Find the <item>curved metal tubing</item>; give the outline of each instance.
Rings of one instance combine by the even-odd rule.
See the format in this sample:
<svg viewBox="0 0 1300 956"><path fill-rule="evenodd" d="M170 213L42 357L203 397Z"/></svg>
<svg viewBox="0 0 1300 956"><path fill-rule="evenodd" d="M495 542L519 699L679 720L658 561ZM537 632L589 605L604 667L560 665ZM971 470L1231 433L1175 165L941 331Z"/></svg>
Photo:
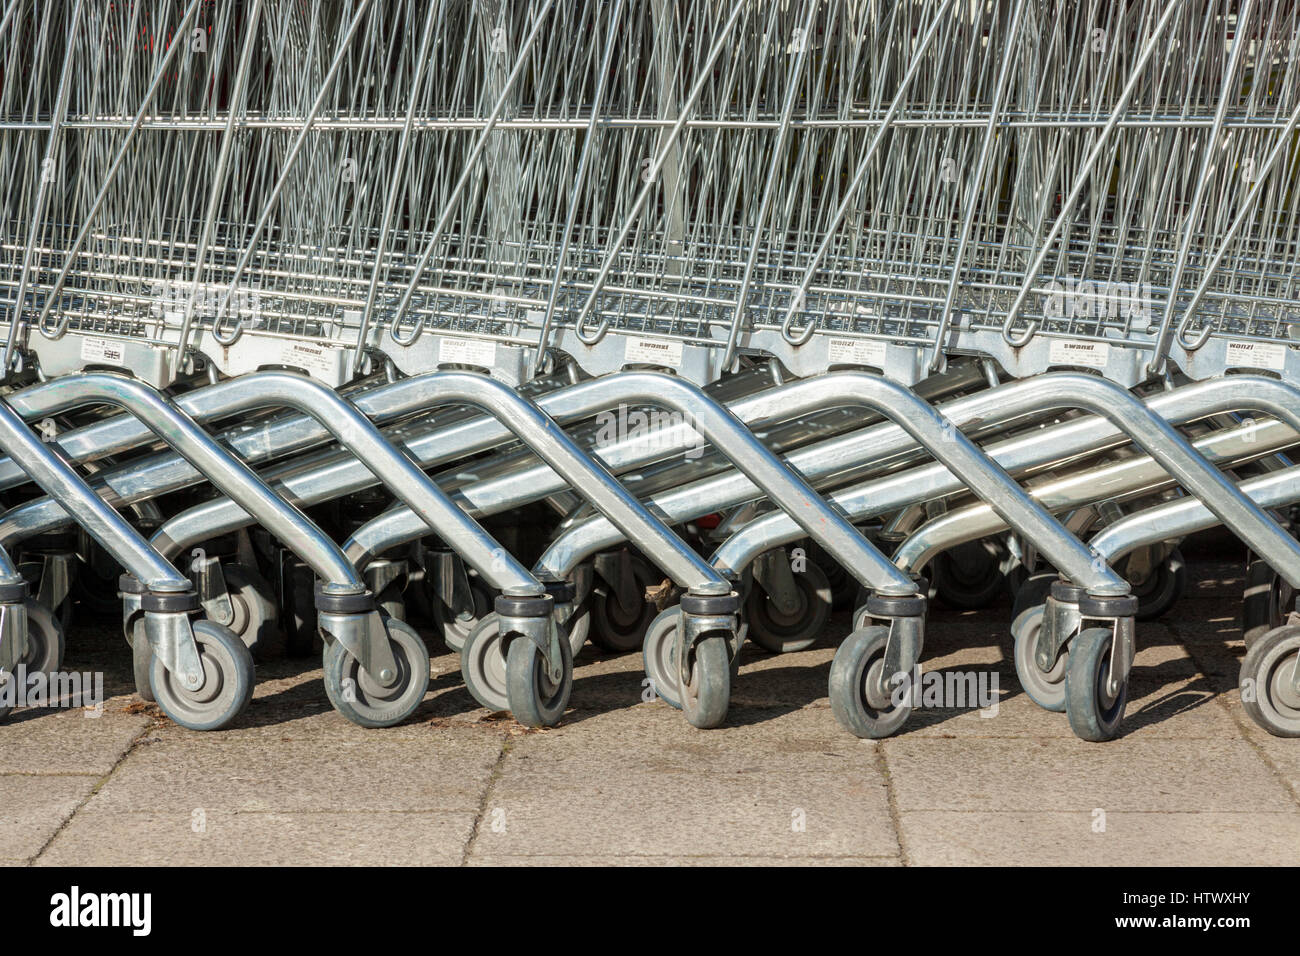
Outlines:
<svg viewBox="0 0 1300 956"><path fill-rule="evenodd" d="M221 441L247 460L292 454L332 440L332 432L311 415L289 414L252 425L241 425L220 434ZM155 435L132 415L119 415L59 434L54 442L65 458L79 463L115 455L151 442ZM230 416L240 398L242 378L235 378L205 386L171 400L175 406L198 422ZM402 381L371 387L343 396L372 421L381 422L410 414L420 409ZM29 421L53 414L57 380L26 388L7 397L12 409ZM467 410L449 410L438 415L436 422L447 426L473 415L474 430L488 433L475 452L511 439L509 430L487 418ZM0 458L0 491L29 481L20 464L8 458ZM526 396L561 387L571 379L559 373L534 379L519 388ZM188 467L184 459L172 455L171 459Z"/></svg>
<svg viewBox="0 0 1300 956"><path fill-rule="evenodd" d="M1257 376L1235 376L1192 384L1148 399L1146 406L1174 424L1263 404L1275 408L1285 403L1300 405L1300 393L1275 380ZM1099 450L1123 441L1125 433L1104 418L1087 417L1013 438L986 449L1007 471L1016 472ZM941 464L933 464L835 493L829 501L851 517L896 511L919 499L959 493L965 486ZM915 444L895 425L882 425L789 454L789 464L811 479L849 472L852 461L881 460L907 451ZM759 493L742 476L730 473L648 499L647 504L677 523L752 500ZM756 553L800 539L801 529L785 515L777 512L752 520L741 532L723 544L711 560L718 567L740 573ZM960 429L1014 416L1025 404L1025 397L1041 387L1031 378L942 405L945 416ZM586 519L557 538L539 561L554 573L567 574L592 554L621 542L615 530L597 518Z"/></svg>
<svg viewBox="0 0 1300 956"><path fill-rule="evenodd" d="M496 465L475 466L471 485L455 495L469 513L481 516L538 501L567 490L569 485L546 464L527 455L523 466L508 470L500 456ZM276 493L304 507L374 486L374 475L349 455L308 462L298 461L266 474ZM208 538L247 526L248 519L237 505L225 498L199 504L162 525L152 541L163 554L175 555ZM426 470L499 443L494 433L503 427L495 420L481 416L454 427L400 438L407 453ZM615 473L684 451L699 441L698 435L685 423L678 421L655 430L652 437L630 436L602 445L595 454ZM356 566L362 567L376 555L425 535L426 527L410 509L395 507L361 528L344 547ZM559 421L586 418L616 403L622 395L621 375L581 383L539 398L538 405ZM806 417L770 391L732 397L728 407L752 428L765 428L790 416ZM57 527L63 512L44 507L41 516L23 514L35 505L23 505L0 518L0 543ZM936 377L925 391L951 386L954 390L969 386L975 377L958 372ZM149 486L143 475L140 481L110 482L116 492ZM744 388L753 388L766 376L757 373ZM743 375L732 379L726 392L734 392ZM457 473L455 481L464 486L468 481ZM475 491L470 499L462 491Z"/></svg>
<svg viewBox="0 0 1300 956"><path fill-rule="evenodd" d="M350 404L323 385L303 376L282 372L265 372L242 376L238 393L228 397L223 413L231 414L271 405L290 406L317 419L324 426L434 532L440 535L495 587L516 594L541 593L545 588L445 495L412 460L387 443L378 429ZM730 585L645 508L610 475L593 462L538 408L509 387L484 376L460 372L437 372L400 382L403 400L421 408L437 402L474 405L491 413L597 507L675 573L675 579L702 593L729 590ZM134 405L118 402L154 426L161 436L186 456L224 493L297 552L298 532L282 522L275 525L245 503L244 494L231 491L220 473L168 437L166 419L148 418ZM63 379L58 383L80 382L79 390L69 395L66 385L48 394L45 407L53 414L94 399L96 380L101 379L100 391L152 392L124 378L105 374ZM302 555L325 580L357 580L355 569L332 541L327 542L335 557L348 567L348 577L323 574L323 565ZM187 422L210 448L225 454L197 425L174 412L178 419ZM270 500L306 520L253 476Z"/></svg>
<svg viewBox="0 0 1300 956"><path fill-rule="evenodd" d="M191 589L191 582L161 557L125 519L100 499L81 478L26 426L22 420L4 401L0 399L0 447L6 454L24 461L33 481L46 493L64 502L78 523L128 571L154 592L185 592Z"/></svg>
<svg viewBox="0 0 1300 956"><path fill-rule="evenodd" d="M126 410L139 419L176 451L190 460L221 492L239 500L248 513L302 557L331 588L340 591L365 591L365 584L339 547L302 513L273 494L251 469L218 445L194 421L174 407L155 389L135 380L113 373L92 373L55 379L50 392L51 413L60 413L88 405L111 404ZM97 507L112 511L87 485L81 485ZM56 500L81 502L45 488ZM356 414L345 402L334 397L339 404ZM110 548L123 564L122 557Z"/></svg>
<svg viewBox="0 0 1300 956"><path fill-rule="evenodd" d="M1092 546L1112 561L1140 547L1214 527L1219 524L1215 516L1199 502L1190 498L1182 498L1129 515L1108 526L1092 539ZM1300 465L1241 482L1237 487L1261 507L1268 508L1284 507L1300 500Z"/></svg>
<svg viewBox="0 0 1300 956"><path fill-rule="evenodd" d="M1071 510L1100 500L1141 493L1152 493L1174 483L1156 461L1146 456L1126 458L1050 481L1029 489L1029 493L1054 513ZM919 528L902 543L894 555L895 563L905 569L920 569L941 553L956 545L1006 530L1007 526L984 506L978 504L957 509L931 519ZM1281 423L1270 421L1262 424L1249 424L1201 437L1193 446L1207 461L1219 467L1231 467L1266 455L1296 441L1296 432Z"/></svg>

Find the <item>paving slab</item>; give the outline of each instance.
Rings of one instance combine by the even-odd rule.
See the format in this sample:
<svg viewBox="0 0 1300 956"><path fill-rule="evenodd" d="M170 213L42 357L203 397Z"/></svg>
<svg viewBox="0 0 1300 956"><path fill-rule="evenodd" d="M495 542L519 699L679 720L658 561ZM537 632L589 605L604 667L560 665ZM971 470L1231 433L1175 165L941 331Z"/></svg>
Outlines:
<svg viewBox="0 0 1300 956"><path fill-rule="evenodd" d="M1055 810L1214 811L1290 812L1298 808L1290 794L1249 743L1239 740L1123 740L1102 744L1071 740L931 739L901 736L880 743L899 811L926 810L1034 811Z"/></svg>
<svg viewBox="0 0 1300 956"><path fill-rule="evenodd" d="M1108 811L1103 816L1092 812L989 812L917 811L900 813L899 825L910 865L1263 866L1293 866L1300 841L1300 812L1262 813Z"/></svg>
<svg viewBox="0 0 1300 956"><path fill-rule="evenodd" d="M37 865L131 866L138 865L244 866L275 865L458 865L473 828L473 812L355 812L265 813L210 810L198 817L191 813L125 812L87 807L59 834Z"/></svg>
<svg viewBox="0 0 1300 956"><path fill-rule="evenodd" d="M0 857L21 862L36 856L92 791L99 777L84 775L53 775L0 774Z"/></svg>
<svg viewBox="0 0 1300 956"><path fill-rule="evenodd" d="M879 773L709 773L697 774L624 771L585 777L578 771L548 776L535 773L517 774L504 766L488 797L471 856L589 855L597 847L601 855L673 856L896 856L899 847L890 821L886 791Z"/></svg>
<svg viewBox="0 0 1300 956"><path fill-rule="evenodd" d="M138 746L96 794L93 808L119 811L164 810L190 812L196 808L260 812L354 810L388 811L475 810L501 748L500 737L469 729L463 732L431 727L422 740L378 735L362 743L322 738L282 739L262 735L218 734L197 735L173 728L154 742Z"/></svg>

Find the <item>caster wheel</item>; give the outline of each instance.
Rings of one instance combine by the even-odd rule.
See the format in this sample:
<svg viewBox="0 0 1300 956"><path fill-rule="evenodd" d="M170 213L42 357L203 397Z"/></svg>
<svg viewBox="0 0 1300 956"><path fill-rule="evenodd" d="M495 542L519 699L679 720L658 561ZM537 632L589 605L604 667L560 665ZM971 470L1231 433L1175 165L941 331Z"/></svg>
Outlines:
<svg viewBox="0 0 1300 956"><path fill-rule="evenodd" d="M642 650L645 673L651 687L657 696L675 709L681 709L679 680L676 665L676 635L680 620L680 610L675 606L658 613L647 630Z"/></svg>
<svg viewBox="0 0 1300 956"><path fill-rule="evenodd" d="M1135 618L1140 621L1155 620L1169 612L1185 591L1187 571L1181 552L1176 548L1141 581L1131 581L1132 593L1139 598L1139 606Z"/></svg>
<svg viewBox="0 0 1300 956"><path fill-rule="evenodd" d="M406 602L404 594L404 587L399 583L394 583L384 588L382 592L376 597L376 606L390 619L402 622L406 621L407 615Z"/></svg>
<svg viewBox="0 0 1300 956"><path fill-rule="evenodd" d="M213 622L200 620L194 622L193 629L205 678L203 685L198 690L190 691L155 658L153 662L150 683L159 705L165 714L177 724L188 729L202 731L222 729L233 721L248 705L254 689L254 666L251 654L241 639L226 627Z"/></svg>
<svg viewBox="0 0 1300 956"><path fill-rule="evenodd" d="M294 562L287 567L284 573L284 616L282 620L285 637L285 651L287 656L295 658L308 657L316 649L320 640L318 628L314 594L315 576L311 569L304 564Z"/></svg>
<svg viewBox="0 0 1300 956"><path fill-rule="evenodd" d="M398 620L385 619L384 623L398 671L397 679L389 686L384 686L360 667L359 662L337 641L329 642L324 653L324 681L327 695L334 708L356 725L371 728L395 726L409 717L423 700L428 689L430 677L429 655L425 644L412 627Z"/></svg>
<svg viewBox="0 0 1300 956"><path fill-rule="evenodd" d="M29 598L25 603L27 618L27 650L22 661L29 673L37 671L51 673L59 670L65 654L65 637L61 622L48 608Z"/></svg>
<svg viewBox="0 0 1300 956"><path fill-rule="evenodd" d="M574 659L585 645L590 635L591 616L589 603L585 601L575 609L573 614L566 623L567 632L572 655Z"/></svg>
<svg viewBox="0 0 1300 956"><path fill-rule="evenodd" d="M1271 734L1279 737L1300 738L1300 694L1295 689L1294 678L1296 669L1300 664L1300 626L1283 626L1260 636L1253 642L1241 665L1239 685L1242 689L1243 706L1254 721Z"/></svg>
<svg viewBox="0 0 1300 956"><path fill-rule="evenodd" d="M492 613L493 600L491 595L481 587L471 581L470 590L474 605L472 613L467 609L454 616L438 597L432 596L430 602L436 623L448 648L458 653L462 651L470 634Z"/></svg>
<svg viewBox="0 0 1300 956"><path fill-rule="evenodd" d="M87 559L79 564L71 582L71 597L76 606L76 614L85 623L99 623L121 619L121 601L118 591L118 580L123 570L98 544L90 540L82 552Z"/></svg>
<svg viewBox="0 0 1300 956"><path fill-rule="evenodd" d="M1011 619L1014 623L1027 610L1044 605L1050 593L1052 583L1060 578L1055 570L1034 572L1026 577L1016 590L1013 601Z"/></svg>
<svg viewBox="0 0 1300 956"><path fill-rule="evenodd" d="M510 643L506 658L507 695L509 707L517 722L527 727L550 727L559 723L567 706L573 686L573 661L569 641L561 639L557 642L561 655L561 677L553 681L548 674L543 654L531 640L517 636Z"/></svg>
<svg viewBox="0 0 1300 956"><path fill-rule="evenodd" d="M899 731L910 714L910 704L896 704L878 689L885 664L885 653L889 630L882 626L870 626L854 631L840 646L833 660L829 680L829 695L833 714L841 725L860 738L878 739L891 736Z"/></svg>
<svg viewBox="0 0 1300 956"><path fill-rule="evenodd" d="M153 654L147 639L142 621L136 621L131 645L133 661L133 674L137 695L146 702L155 702L156 699L152 689L151 676L153 665Z"/></svg>
<svg viewBox="0 0 1300 956"><path fill-rule="evenodd" d="M796 652L812 646L824 628L831 612L833 603L832 590L824 572L817 565L809 563L804 570L793 575L797 590L797 607L789 613L782 612L756 582L746 598L746 619L749 625L748 638L761 648L775 654Z"/></svg>
<svg viewBox="0 0 1300 956"><path fill-rule="evenodd" d="M727 636L715 633L702 636L694 646L688 682L681 690L681 708L690 724L696 728L709 729L721 726L728 713L732 670Z"/></svg>
<svg viewBox="0 0 1300 956"><path fill-rule="evenodd" d="M612 585L599 579L590 596L592 622L590 632L591 642L603 650L614 653L626 653L636 650L642 646L646 632L657 613L655 605L642 599L646 590L659 584L663 579L654 568L641 559L633 558L630 563L633 575L633 589L638 597L635 608L623 608Z"/></svg>
<svg viewBox="0 0 1300 956"><path fill-rule="evenodd" d="M1006 578L1002 571L996 543L992 538L960 544L937 556L929 565L932 587L937 598L952 610L976 610L988 608L1007 590Z"/></svg>
<svg viewBox="0 0 1300 956"><path fill-rule="evenodd" d="M506 654L500 638L498 617L494 611L484 617L470 632L460 652L462 677L469 692L478 703L493 712L509 710Z"/></svg>
<svg viewBox="0 0 1300 956"><path fill-rule="evenodd" d="M1296 595L1294 590L1262 560L1255 558L1248 563L1242 608L1243 620L1243 636L1248 650L1260 638L1282 625L1290 609L1294 607Z"/></svg>
<svg viewBox="0 0 1300 956"><path fill-rule="evenodd" d="M1113 634L1108 628L1088 628L1074 638L1071 645L1066 674L1066 710L1072 730L1081 739L1098 742L1114 739L1118 734L1124 713L1127 695L1127 680L1116 695L1111 697L1107 689Z"/></svg>
<svg viewBox="0 0 1300 956"><path fill-rule="evenodd" d="M1066 688L1065 683L1069 657L1068 644L1062 647L1050 671L1042 671L1036 658L1037 640L1041 630L1046 608L1040 605L1024 611L1014 620L1011 628L1014 641L1014 661L1017 677L1025 693L1039 706L1046 710L1059 713L1066 711Z"/></svg>
<svg viewBox="0 0 1300 956"><path fill-rule="evenodd" d="M222 567L234 617L228 627L242 639L256 660L268 659L273 655L276 644L279 616L271 585L260 573L243 565L231 563Z"/></svg>

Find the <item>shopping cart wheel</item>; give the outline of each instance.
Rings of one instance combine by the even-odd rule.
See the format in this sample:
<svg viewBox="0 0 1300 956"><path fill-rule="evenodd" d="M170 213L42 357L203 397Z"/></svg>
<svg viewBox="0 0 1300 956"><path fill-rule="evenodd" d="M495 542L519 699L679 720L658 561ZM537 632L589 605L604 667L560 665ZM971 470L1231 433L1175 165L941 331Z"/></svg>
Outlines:
<svg viewBox="0 0 1300 956"><path fill-rule="evenodd" d="M1247 566L1244 596L1242 605L1243 623L1243 636L1248 650L1260 638L1282 625L1289 610L1295 603L1295 591L1263 560L1252 557Z"/></svg>
<svg viewBox="0 0 1300 956"><path fill-rule="evenodd" d="M817 564L808 563L803 570L791 576L796 586L796 606L787 612L782 610L756 580L746 599L748 637L761 648L775 654L790 653L806 649L812 645L823 630L830 615L833 601L832 590L825 574Z"/></svg>
<svg viewBox="0 0 1300 956"><path fill-rule="evenodd" d="M642 647L644 667L650 689L661 699L676 709L681 709L679 681L677 675L675 647L677 630L680 620L680 611L676 606L665 610L656 616L648 629Z"/></svg>
<svg viewBox="0 0 1300 956"><path fill-rule="evenodd" d="M1118 734L1127 701L1127 679L1113 697L1107 689L1113 634L1109 628L1090 628L1081 632L1071 643L1066 676L1066 710L1071 728L1080 739L1097 742L1114 739Z"/></svg>
<svg viewBox="0 0 1300 956"><path fill-rule="evenodd" d="M590 598L592 621L590 635L592 642L603 650L615 653L626 653L642 647L646 632L657 613L655 604L644 599L645 592L662 584L662 578L648 562L633 556L629 561L632 575L631 589L637 597L633 607L624 607L614 586L602 580L593 588Z"/></svg>
<svg viewBox="0 0 1300 956"><path fill-rule="evenodd" d="M328 642L324 654L324 683L331 705L350 721L363 727L373 728L394 726L408 718L423 700L428 689L430 677L429 654L424 642L413 628L403 622L385 617L384 624L398 672L396 681L385 687L361 667L359 662L337 641Z"/></svg>
<svg viewBox="0 0 1300 956"><path fill-rule="evenodd" d="M1275 736L1293 738L1300 737L1300 693L1296 689L1296 668L1300 666L1300 626L1290 625L1276 628L1258 637L1251 645L1241 665L1239 680L1243 706L1252 719L1264 729Z"/></svg>
<svg viewBox="0 0 1300 956"><path fill-rule="evenodd" d="M223 564L222 570L233 614L232 620L227 626L241 638L257 659L265 659L275 645L279 614L274 598L271 584L256 570L239 563Z"/></svg>
<svg viewBox="0 0 1300 956"><path fill-rule="evenodd" d="M507 666L505 650L500 639L498 615L491 611L470 631L460 651L462 677L469 692L479 704L494 712L510 710L507 682Z"/></svg>
<svg viewBox="0 0 1300 956"><path fill-rule="evenodd" d="M509 707L517 722L529 727L550 727L559 723L567 706L573 686L573 661L570 644L563 634L555 643L560 652L560 676L555 680L550 676L545 658L534 642L519 635L510 642L506 660L507 695Z"/></svg>
<svg viewBox="0 0 1300 956"><path fill-rule="evenodd" d="M1018 679L1024 692L1039 706L1049 711L1060 713L1066 710L1066 689L1065 682L1069 657L1068 646L1062 647L1050 671L1043 671L1039 665L1036 657L1037 645L1045 613L1045 606L1040 604L1024 611L1014 619L1011 627L1014 643L1014 663Z"/></svg>
<svg viewBox="0 0 1300 956"><path fill-rule="evenodd" d="M28 673L38 671L49 673L59 670L63 660L65 649L65 639L63 627L59 619L45 606L30 598L25 603L27 619L27 650L22 660Z"/></svg>
<svg viewBox="0 0 1300 956"><path fill-rule="evenodd" d="M314 590L316 581L314 572L306 564L296 561L287 565L284 571L283 615L281 619L286 641L286 656L299 658L311 655L317 644L319 635Z"/></svg>
<svg viewBox="0 0 1300 956"><path fill-rule="evenodd" d="M880 739L891 736L900 730L910 714L911 706L905 703L896 703L880 690L882 672L885 666L885 653L889 632L889 627L876 625L855 630L839 647L832 662L829 681L829 696L833 713L841 725L860 738Z"/></svg>
<svg viewBox="0 0 1300 956"><path fill-rule="evenodd" d="M1141 581L1130 581L1133 594L1139 598L1139 605L1135 618L1141 621L1155 620L1169 612L1183 594L1186 584L1186 566L1180 551L1175 547L1166 558L1152 569Z"/></svg>
<svg viewBox="0 0 1300 956"><path fill-rule="evenodd" d="M146 702L156 702L151 683L151 676L154 662L151 648L145 635L143 620L138 620L134 627L134 635L131 643L133 663L133 675L138 696Z"/></svg>
<svg viewBox="0 0 1300 956"><path fill-rule="evenodd" d="M1002 569L996 540L986 539L959 544L937 556L929 563L929 574L935 596L944 604L953 610L978 610L987 608L1006 591L1007 581Z"/></svg>
<svg viewBox="0 0 1300 956"><path fill-rule="evenodd" d="M687 685L681 688L681 708L690 724L699 729L717 728L725 721L729 705L732 670L727 634L719 632L706 634L695 642Z"/></svg>
<svg viewBox="0 0 1300 956"><path fill-rule="evenodd" d="M376 606L386 614L390 619L405 622L407 617L404 582L393 582L384 588L375 598Z"/></svg>
<svg viewBox="0 0 1300 956"><path fill-rule="evenodd" d="M1011 618L1013 622L1025 611L1044 604L1050 593L1052 583L1061 578L1056 570L1035 572L1023 580L1016 590L1013 602Z"/></svg>
<svg viewBox="0 0 1300 956"><path fill-rule="evenodd" d="M488 615L492 614L493 597L471 580L470 589L474 605L473 611L466 609L453 616L450 611L436 595L432 595L430 600L435 619L447 647L456 652L461 652L471 632L475 630Z"/></svg>
<svg viewBox="0 0 1300 956"><path fill-rule="evenodd" d="M591 616L589 602L583 601L575 608L565 626L572 654L575 659L585 645L590 635Z"/></svg>
<svg viewBox="0 0 1300 956"><path fill-rule="evenodd" d="M204 683L198 690L190 691L155 657L150 678L150 683L158 704L166 715L177 724L188 729L201 731L222 729L242 712L251 699L254 686L254 666L251 654L243 641L228 628L210 621L198 620L192 626L204 674Z"/></svg>

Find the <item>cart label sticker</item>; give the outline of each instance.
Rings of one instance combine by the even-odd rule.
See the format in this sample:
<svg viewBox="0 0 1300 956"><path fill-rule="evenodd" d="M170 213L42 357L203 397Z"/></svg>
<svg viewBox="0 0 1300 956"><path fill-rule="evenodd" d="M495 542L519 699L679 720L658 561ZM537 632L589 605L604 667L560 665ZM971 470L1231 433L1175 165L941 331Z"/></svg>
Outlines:
<svg viewBox="0 0 1300 956"><path fill-rule="evenodd" d="M125 353L124 346L120 343L100 338L85 338L81 340L80 351L80 357L82 361L97 363L106 363L120 366L125 364Z"/></svg>
<svg viewBox="0 0 1300 956"><path fill-rule="evenodd" d="M495 367L496 357L496 343L482 340L444 337L439 340L438 363L478 366L491 369Z"/></svg>
<svg viewBox="0 0 1300 956"><path fill-rule="evenodd" d="M677 368L682 364L683 347L681 342L641 338L627 338L624 359L625 364L646 364Z"/></svg>
<svg viewBox="0 0 1300 956"><path fill-rule="evenodd" d="M1110 347L1107 343L1052 339L1049 348L1049 363L1054 364L1061 364L1104 369L1108 362Z"/></svg>
<svg viewBox="0 0 1300 956"><path fill-rule="evenodd" d="M841 364L860 365L883 368L885 364L887 352L887 344L878 341L837 338L830 338L828 342L828 364L833 365Z"/></svg>
<svg viewBox="0 0 1300 956"><path fill-rule="evenodd" d="M1279 371L1285 367L1286 346L1268 343L1228 341L1226 351L1226 365L1236 367L1258 368Z"/></svg>
<svg viewBox="0 0 1300 956"><path fill-rule="evenodd" d="M324 375L331 375L335 370L335 361L337 350L331 347L299 342L282 343L280 355L280 364Z"/></svg>

